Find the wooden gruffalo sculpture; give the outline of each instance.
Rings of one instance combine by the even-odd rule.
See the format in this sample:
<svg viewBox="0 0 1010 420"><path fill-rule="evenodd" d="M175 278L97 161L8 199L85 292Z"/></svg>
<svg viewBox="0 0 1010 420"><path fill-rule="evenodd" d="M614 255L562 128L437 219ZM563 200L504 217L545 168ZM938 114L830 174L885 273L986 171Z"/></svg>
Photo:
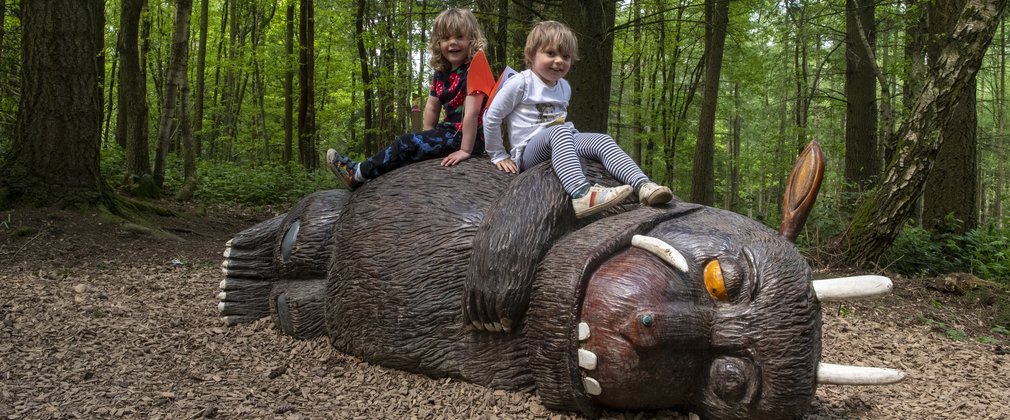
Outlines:
<svg viewBox="0 0 1010 420"><path fill-rule="evenodd" d="M674 408L717 419L783 419L806 413L819 383L882 384L900 380L904 374L897 370L821 364L821 301L877 296L890 291L890 279L874 276L812 281L812 270L792 244L814 202L824 169L820 148L814 143L803 152L792 174L784 203L784 220L779 234L739 214L675 200L665 207L644 207L631 202L587 219L577 219L551 167L544 164L516 176L504 174L484 159L471 159L455 167L441 168L436 160L410 165L371 181L352 193L338 189L308 195L289 212L243 231L227 244L219 310L229 324L270 316L283 332L303 339L325 334L338 350L373 363L436 377L452 377L501 390L535 390L546 407L596 416L603 408L639 410ZM615 185L598 164L589 163L587 176L598 183Z"/></svg>

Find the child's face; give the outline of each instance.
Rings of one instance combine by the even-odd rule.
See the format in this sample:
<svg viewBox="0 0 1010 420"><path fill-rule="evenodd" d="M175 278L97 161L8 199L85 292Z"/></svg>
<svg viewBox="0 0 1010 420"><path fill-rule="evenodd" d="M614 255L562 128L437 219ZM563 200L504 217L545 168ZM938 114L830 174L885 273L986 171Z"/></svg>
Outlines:
<svg viewBox="0 0 1010 420"><path fill-rule="evenodd" d="M456 34L446 38L442 38L439 42L439 45L441 54L450 64L453 69L458 67L465 62L469 56L470 44L471 41L468 35L460 34Z"/></svg>
<svg viewBox="0 0 1010 420"><path fill-rule="evenodd" d="M557 81L565 77L570 69L572 60L572 56L567 54L562 54L555 46L550 46L537 52L533 60L533 64L532 71L535 73L546 83L553 86Z"/></svg>

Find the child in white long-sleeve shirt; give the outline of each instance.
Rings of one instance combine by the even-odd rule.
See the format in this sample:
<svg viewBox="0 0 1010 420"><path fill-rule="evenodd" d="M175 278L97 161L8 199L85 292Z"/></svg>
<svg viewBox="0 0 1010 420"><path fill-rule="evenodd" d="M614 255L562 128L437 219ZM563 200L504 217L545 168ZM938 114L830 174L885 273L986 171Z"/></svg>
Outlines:
<svg viewBox="0 0 1010 420"><path fill-rule="evenodd" d="M524 52L527 69L505 82L486 111L483 119L486 149L498 169L510 173L526 170L549 159L566 192L571 196L576 217L586 217L618 204L635 191L643 204L656 205L669 202L673 197L670 189L652 182L623 150L606 134L580 133L565 119L572 89L564 78L577 54L577 38L567 26L554 20L536 24L528 36ZM626 184L616 187L592 186L586 179L579 157L600 161L615 178ZM502 123L507 124L512 149L511 154L505 151L502 138Z"/></svg>

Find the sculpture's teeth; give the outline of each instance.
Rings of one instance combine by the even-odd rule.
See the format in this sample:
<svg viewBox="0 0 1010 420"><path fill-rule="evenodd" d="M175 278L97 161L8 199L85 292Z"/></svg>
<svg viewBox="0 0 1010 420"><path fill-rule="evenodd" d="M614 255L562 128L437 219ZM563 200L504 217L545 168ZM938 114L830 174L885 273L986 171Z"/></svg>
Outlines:
<svg viewBox="0 0 1010 420"><path fill-rule="evenodd" d="M218 300L223 301L227 300L226 299L226 292L220 292L217 296Z"/></svg>
<svg viewBox="0 0 1010 420"><path fill-rule="evenodd" d="M227 283L227 279L223 279L220 283L219 288L222 290L226 290Z"/></svg>
<svg viewBox="0 0 1010 420"><path fill-rule="evenodd" d="M584 377L583 380L584 387L587 393L591 395L600 395L602 392L602 388L598 381L590 377Z"/></svg>
<svg viewBox="0 0 1010 420"><path fill-rule="evenodd" d="M223 260L221 264L221 267L226 269L227 267L228 269L229 265L230 265L229 260Z"/></svg>
<svg viewBox="0 0 1010 420"><path fill-rule="evenodd" d="M224 267L222 267L221 270L223 275L227 277L229 273L228 269Z"/></svg>
<svg viewBox="0 0 1010 420"><path fill-rule="evenodd" d="M234 238L233 239L229 239L225 244L225 247L230 248L232 246Z"/></svg>
<svg viewBox="0 0 1010 420"><path fill-rule="evenodd" d="M227 325L233 325L237 324L241 321L241 317L235 316L225 316L223 317L222 317L226 324Z"/></svg>
<svg viewBox="0 0 1010 420"><path fill-rule="evenodd" d="M224 311L226 306L224 301L223 303L223 301L219 303L218 306L219 311L222 312Z"/></svg>
<svg viewBox="0 0 1010 420"><path fill-rule="evenodd" d="M822 384L847 385L883 385L895 383L903 380L905 375L902 371L893 369L870 367L865 367L819 363L817 373L817 383Z"/></svg>
<svg viewBox="0 0 1010 420"><path fill-rule="evenodd" d="M842 301L877 297L888 294L892 291L893 285L889 278L876 275L857 276L818 280L813 281L812 285L819 301L823 302Z"/></svg>
<svg viewBox="0 0 1010 420"><path fill-rule="evenodd" d="M579 349L578 352L579 366L584 369L591 370L595 370L597 366L597 356L593 352L583 349Z"/></svg>
<svg viewBox="0 0 1010 420"><path fill-rule="evenodd" d="M686 258L676 249L664 241L658 238L641 235L635 235L632 239L632 245L652 253L662 259L680 272L688 272L688 267Z"/></svg>
<svg viewBox="0 0 1010 420"><path fill-rule="evenodd" d="M493 323L483 323L482 325L482 329L486 331L495 331Z"/></svg>
<svg viewBox="0 0 1010 420"><path fill-rule="evenodd" d="M224 251L223 254L223 255L226 259L229 258L232 250L231 246L227 246Z"/></svg>
<svg viewBox="0 0 1010 420"><path fill-rule="evenodd" d="M472 320L471 322L474 327L478 330L482 330L484 329L484 325L480 322L476 320Z"/></svg>
<svg viewBox="0 0 1010 420"><path fill-rule="evenodd" d="M590 329L588 324L584 322L580 322L578 325L578 340L583 341L590 337Z"/></svg>

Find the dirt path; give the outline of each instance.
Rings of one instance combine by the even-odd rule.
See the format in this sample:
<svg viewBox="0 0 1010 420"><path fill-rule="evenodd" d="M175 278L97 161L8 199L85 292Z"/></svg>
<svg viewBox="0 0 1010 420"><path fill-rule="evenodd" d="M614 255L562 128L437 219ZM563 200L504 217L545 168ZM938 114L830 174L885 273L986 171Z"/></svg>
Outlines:
<svg viewBox="0 0 1010 420"><path fill-rule="evenodd" d="M109 224L94 216L20 209L1 214L0 242L0 417L5 418L355 418L470 418L565 419L571 415L545 410L534 395L490 390L454 380L437 380L371 365L333 351L324 340L296 341L279 334L267 320L233 327L224 326L216 312L222 244L235 233L263 219L267 214L211 210L207 216L163 219L156 221L182 239L151 239L142 229ZM905 369L909 379L897 385L870 388L821 386L807 419L841 419L1010 418L1010 376L1005 335L989 332L992 308L921 287L922 281L896 278L896 294L881 301L824 307L824 361ZM608 418L683 417L669 411L656 413L606 412ZM951 340L960 330L968 336L960 341Z"/></svg>

